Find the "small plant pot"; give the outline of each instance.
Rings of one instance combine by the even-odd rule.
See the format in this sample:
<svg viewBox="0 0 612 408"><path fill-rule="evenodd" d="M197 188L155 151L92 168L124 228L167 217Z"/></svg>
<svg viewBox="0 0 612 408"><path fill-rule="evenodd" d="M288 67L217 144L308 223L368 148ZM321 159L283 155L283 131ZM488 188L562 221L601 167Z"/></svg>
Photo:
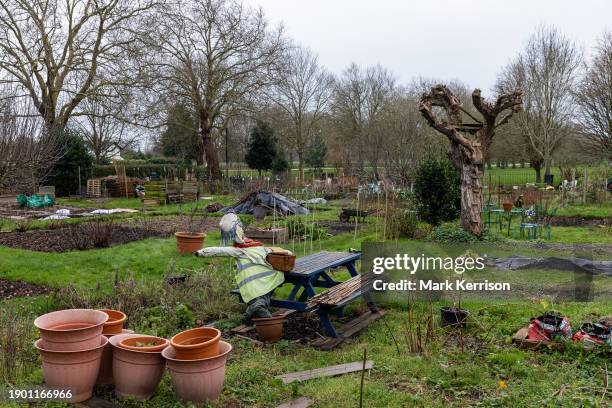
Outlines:
<svg viewBox="0 0 612 408"><path fill-rule="evenodd" d="M153 352L147 352L124 348L120 346L120 343L129 338L140 338L147 337L139 334L122 334L111 337L110 341L113 347L112 371L115 387L115 393L118 398L124 398L133 397L139 400L145 400L152 396L156 389L164 373L165 361L161 354L161 351Z"/></svg>
<svg viewBox="0 0 612 408"><path fill-rule="evenodd" d="M219 341L222 333L217 329L210 327L200 327L181 332L171 338L170 343L174 349L176 354L175 358L179 360L195 360L213 357L219 354Z"/></svg>
<svg viewBox="0 0 612 408"><path fill-rule="evenodd" d="M502 207L505 212L509 212L511 211L513 207L513 203L511 202L503 202L502 205Z"/></svg>
<svg viewBox="0 0 612 408"><path fill-rule="evenodd" d="M108 315L108 320L104 323L103 328L102 334L106 335L110 335L121 334L127 317L123 312L115 310L105 309L100 310Z"/></svg>
<svg viewBox="0 0 612 408"><path fill-rule="evenodd" d="M269 253L266 257L267 262L276 270L283 272L289 272L293 270L295 266L296 256L294 255L279 254L273 253Z"/></svg>
<svg viewBox="0 0 612 408"><path fill-rule="evenodd" d="M260 339L267 342L275 342L279 340L283 337L283 333L285 318L284 316L274 316L269 318L252 318L257 332Z"/></svg>
<svg viewBox="0 0 612 408"><path fill-rule="evenodd" d="M441 313L441 326L465 327L467 319L470 314L468 310L456 308L457 307L443 307L440 309Z"/></svg>
<svg viewBox="0 0 612 408"><path fill-rule="evenodd" d="M101 311L89 309L67 309L45 314L35 319L34 324L40 331L42 342L40 346L46 350L57 351L78 351L92 349L98 346L103 329L103 325L108 320L108 315Z"/></svg>
<svg viewBox="0 0 612 408"><path fill-rule="evenodd" d="M153 336L148 336L141 335L133 337L125 338L119 342L118 347L130 350L141 352L161 352L168 344L168 340L161 338Z"/></svg>
<svg viewBox="0 0 612 408"><path fill-rule="evenodd" d="M112 354L113 346L109 341L103 349L102 357L99 371L97 379L95 384L102 385L106 385L113 384L112 365ZM134 332L132 330L124 329L121 334L133 334ZM105 335L109 340L115 335Z"/></svg>
<svg viewBox="0 0 612 408"><path fill-rule="evenodd" d="M91 398L93 389L99 370L104 347L105 347L109 340L104 336L100 335L97 340L97 346L89 349L85 349L77 351L57 351L44 348L42 339L37 340L34 345L40 354L42 361L42 366L44 381L49 386L72 390L72 397L69 402L74 403L81 402Z"/></svg>
<svg viewBox="0 0 612 408"><path fill-rule="evenodd" d="M175 235L177 243L177 251L182 254L192 254L197 251L203 248L203 246L206 235L205 233L178 232L176 231Z"/></svg>
<svg viewBox="0 0 612 408"><path fill-rule="evenodd" d="M197 360L182 360L176 358L176 349L171 346L163 350L162 355L167 361L167 365L171 376L171 381L176 394L181 401L199 404L217 400L222 392L228 353L232 350L231 344L220 340L219 345L220 352L216 356L209 358Z"/></svg>

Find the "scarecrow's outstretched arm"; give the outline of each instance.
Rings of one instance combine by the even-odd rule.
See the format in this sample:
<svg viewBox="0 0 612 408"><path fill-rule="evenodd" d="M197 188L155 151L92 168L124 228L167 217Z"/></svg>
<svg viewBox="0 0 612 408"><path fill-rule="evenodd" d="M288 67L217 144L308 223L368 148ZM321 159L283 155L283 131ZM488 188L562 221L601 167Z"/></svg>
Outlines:
<svg viewBox="0 0 612 408"><path fill-rule="evenodd" d="M196 256L209 257L217 257L215 256L224 257L232 257L236 258L242 256L243 252L236 248L232 247L207 247L200 250L195 253Z"/></svg>

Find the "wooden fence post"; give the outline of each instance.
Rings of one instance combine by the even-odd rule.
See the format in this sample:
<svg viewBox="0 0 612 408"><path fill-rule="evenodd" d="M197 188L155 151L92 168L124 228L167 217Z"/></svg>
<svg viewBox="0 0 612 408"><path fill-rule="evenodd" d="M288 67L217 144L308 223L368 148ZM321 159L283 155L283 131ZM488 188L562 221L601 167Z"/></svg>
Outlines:
<svg viewBox="0 0 612 408"><path fill-rule="evenodd" d="M588 173L587 166L585 166L584 169L584 173L583 192L583 204L586 204L586 196L588 180Z"/></svg>

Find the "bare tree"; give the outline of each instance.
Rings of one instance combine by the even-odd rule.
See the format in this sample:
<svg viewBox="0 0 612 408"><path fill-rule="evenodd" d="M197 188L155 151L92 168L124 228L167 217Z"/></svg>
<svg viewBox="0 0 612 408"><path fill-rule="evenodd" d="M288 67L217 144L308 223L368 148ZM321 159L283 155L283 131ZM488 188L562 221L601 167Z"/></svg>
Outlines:
<svg viewBox="0 0 612 408"><path fill-rule="evenodd" d="M46 175L46 171L56 162L62 151L58 144L58 138L56 134L47 135L45 127L40 119L29 115L28 104L18 101L14 98L7 98L0 105L0 191L15 192L33 192Z"/></svg>
<svg viewBox="0 0 612 408"><path fill-rule="evenodd" d="M78 129L80 134L89 150L93 153L96 163L100 164L103 160L108 159L122 150L134 145L138 139L137 134L122 117L126 112L127 101L111 104L103 98L94 95L86 98L82 103L79 109L79 113L83 116L73 121Z"/></svg>
<svg viewBox="0 0 612 408"><path fill-rule="evenodd" d="M474 124L466 125L462 123L462 112L467 113L466 109L461 107L461 102L446 85L437 85L421 97L420 111L430 126L446 136L450 142L448 154L453 164L459 171L461 175L461 220L463 229L477 236L481 235L482 231L483 183L484 161L494 136L496 128L506 123L522 106L521 91L515 91L508 94L500 95L494 103L488 102L482 97L480 89L475 89L472 95L472 104L482 117L483 121L478 121ZM441 119L434 109L441 108L445 113L445 118Z"/></svg>
<svg viewBox="0 0 612 408"><path fill-rule="evenodd" d="M385 136L380 132L379 124L386 105L390 102L396 91L395 80L389 71L379 65L374 66L364 69L353 63L344 72L338 81L335 90L332 112L340 133L343 137L343 141L350 150L350 157L355 151L356 157L357 172L363 178L366 161L370 163L376 173L383 148L383 144L381 138Z"/></svg>
<svg viewBox="0 0 612 408"><path fill-rule="evenodd" d="M429 152L439 149L444 150L445 145L440 143L439 136L425 124L424 120L419 112L419 98L404 89L396 95L388 104L381 117L378 128L381 135L384 139L382 150L384 157L383 164L385 171L385 178L390 179L402 185L406 185L413 181L414 170L421 159Z"/></svg>
<svg viewBox="0 0 612 408"><path fill-rule="evenodd" d="M521 133L529 144L531 151L544 162L545 174L550 174L553 155L571 130L570 124L575 112L575 106L572 95L572 89L576 86L582 58L580 49L553 27L542 27L535 32L528 41L525 48L514 61L505 68L498 82L497 88L500 93L506 93L514 89L523 89L524 111L515 118L520 127Z"/></svg>
<svg viewBox="0 0 612 408"><path fill-rule="evenodd" d="M18 96L28 98L44 121L47 128L64 128L77 107L87 96L97 94L101 89L133 81L138 75L139 67L129 63L130 58L142 51L141 35L146 26L139 18L154 7L154 0L2 0L0 6L0 82L18 85L22 91Z"/></svg>
<svg viewBox="0 0 612 408"><path fill-rule="evenodd" d="M273 91L272 96L275 101L289 117L293 127L290 138L293 143L298 157L299 169L299 181L304 182L304 156L306 146L310 140L317 125L328 107L333 90L333 77L323 67L319 65L317 56L307 48L295 47L289 50L285 58L286 63L281 74L279 82Z"/></svg>
<svg viewBox="0 0 612 408"><path fill-rule="evenodd" d="M229 120L243 108L242 104L263 88L273 83L280 64L280 57L285 48L282 27L270 30L261 9L254 10L234 0L188 0L180 3L176 9L167 10L159 31L160 37L157 41L161 52L160 58L152 62L160 69L158 75L165 89L176 97L189 100L196 115L203 149L202 156L207 164L208 177L218 180L221 176L219 163L217 134L226 128Z"/></svg>
<svg viewBox="0 0 612 408"><path fill-rule="evenodd" d="M612 159L612 32L607 32L599 39L595 54L587 67L576 93L576 100L579 106L579 122L585 136L584 141L589 152L606 159Z"/></svg>

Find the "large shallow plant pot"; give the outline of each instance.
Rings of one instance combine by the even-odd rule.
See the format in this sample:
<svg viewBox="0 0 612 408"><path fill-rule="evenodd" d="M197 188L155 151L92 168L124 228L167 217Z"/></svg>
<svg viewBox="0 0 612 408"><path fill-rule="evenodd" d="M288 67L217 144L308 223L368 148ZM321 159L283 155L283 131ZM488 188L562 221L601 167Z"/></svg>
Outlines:
<svg viewBox="0 0 612 408"><path fill-rule="evenodd" d="M127 317L123 312L117 310L105 309L100 310L108 315L108 320L104 323L103 328L103 335L110 335L121 334Z"/></svg>
<svg viewBox="0 0 612 408"><path fill-rule="evenodd" d="M100 367L103 350L109 340L104 336L99 336L97 346L93 348L77 351L54 351L43 348L43 343L42 339L37 340L34 344L40 354L42 361L43 375L45 383L50 386L66 389L71 389L73 394L70 402L74 403L84 401L91 398L93 389Z"/></svg>
<svg viewBox="0 0 612 408"><path fill-rule="evenodd" d="M137 336L124 339L119 342L118 346L122 348L134 351L143 352L161 352L164 348L168 346L168 340L161 338L153 336L139 335L141 336Z"/></svg>
<svg viewBox="0 0 612 408"><path fill-rule="evenodd" d="M175 235L177 243L177 251L182 254L186 254L193 253L201 249L202 249L206 234L204 233L177 232L176 232Z"/></svg>
<svg viewBox="0 0 612 408"><path fill-rule="evenodd" d="M155 391L163 375L164 369L165 361L160 352L141 352L123 348L119 346L122 341L131 337L143 337L139 334L122 334L114 336L110 339L113 349L112 353L113 357L112 368L115 387L115 393L118 398L134 397L139 400L144 400L149 398Z"/></svg>
<svg viewBox="0 0 612 408"><path fill-rule="evenodd" d="M35 319L34 324L40 331L43 348L47 350L60 351L77 351L91 349L98 346L103 329L103 325L108 320L108 315L101 311L89 309L67 309L45 314Z"/></svg>
<svg viewBox="0 0 612 408"><path fill-rule="evenodd" d="M467 319L470 314L468 310L456 308L457 307L440 307L441 315L441 326L465 327Z"/></svg>
<svg viewBox="0 0 612 408"><path fill-rule="evenodd" d="M281 339L283 335L283 328L285 320L285 316L275 316L268 318L252 318L256 330L260 339L264 341L271 342L275 342Z"/></svg>
<svg viewBox="0 0 612 408"><path fill-rule="evenodd" d="M112 365L112 352L113 346L109 341L103 349L102 357L99 371L97 379L96 384L102 385L113 384ZM133 330L123 329L122 334L132 334ZM104 335L109 339L115 335Z"/></svg>
<svg viewBox="0 0 612 408"><path fill-rule="evenodd" d="M511 202L503 202L502 205L502 207L505 212L509 212L511 211L513 207L513 203Z"/></svg>
<svg viewBox="0 0 612 408"><path fill-rule="evenodd" d="M171 346L167 347L161 354L167 359L167 365L171 375L171 381L176 394L181 401L198 404L216 400L222 394L227 358L227 356L233 347L228 343L220 340L219 344L220 352L217 356L210 358L198 360L180 360L176 358L176 350Z"/></svg>
<svg viewBox="0 0 612 408"><path fill-rule="evenodd" d="M196 360L206 358L213 357L219 354L219 341L222 333L217 329L210 327L200 327L181 332L171 338L170 342L176 353L176 358L182 360Z"/></svg>

